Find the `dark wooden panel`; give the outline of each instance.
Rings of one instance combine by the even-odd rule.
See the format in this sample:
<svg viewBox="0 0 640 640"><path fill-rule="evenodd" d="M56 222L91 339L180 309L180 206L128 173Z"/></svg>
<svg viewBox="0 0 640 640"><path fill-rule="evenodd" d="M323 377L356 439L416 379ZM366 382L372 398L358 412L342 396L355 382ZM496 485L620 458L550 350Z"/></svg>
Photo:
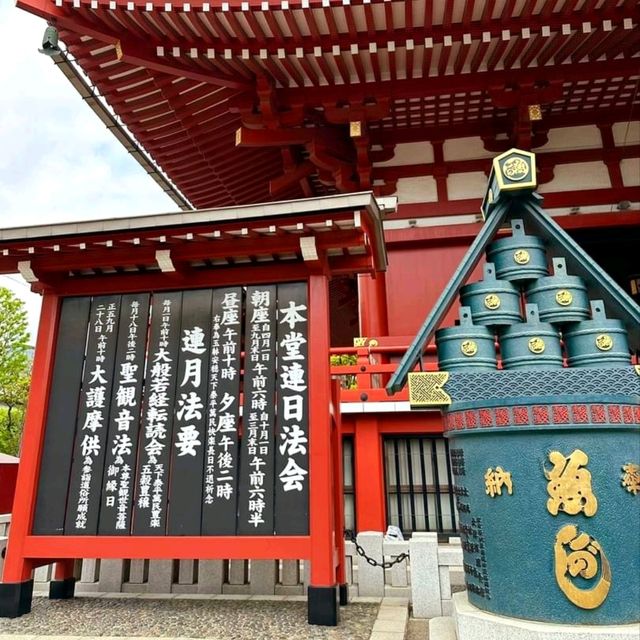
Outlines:
<svg viewBox="0 0 640 640"><path fill-rule="evenodd" d="M37 535L61 535L64 531L65 515L81 384L91 298L64 298L61 307L54 365L40 467L39 481L33 528L33 533Z"/></svg>
<svg viewBox="0 0 640 640"><path fill-rule="evenodd" d="M238 438L242 310L242 288L214 289L211 319L211 337L209 393L202 521L202 535L235 535L238 495Z"/></svg>
<svg viewBox="0 0 640 640"><path fill-rule="evenodd" d="M140 417L150 299L149 293L122 296L113 390L112 394L98 531L102 535L125 535L130 534L132 502L140 423Z"/></svg>
<svg viewBox="0 0 640 640"><path fill-rule="evenodd" d="M200 535L201 531L204 453L206 433L208 382L212 294L211 290L197 290L183 292L182 314L175 410L174 415L168 517L168 535Z"/></svg>
<svg viewBox="0 0 640 640"><path fill-rule="evenodd" d="M65 535L96 535L97 531L111 396L112 389L121 296L104 296L94 298L91 307L87 345L87 350L79 408L65 524Z"/></svg>
<svg viewBox="0 0 640 640"><path fill-rule="evenodd" d="M277 420L275 458L275 532L279 535L307 535L309 530L309 476L309 449L308 352L308 308L306 283L292 283L278 286L277 340L278 374L276 387L277 401Z"/></svg>
<svg viewBox="0 0 640 640"><path fill-rule="evenodd" d="M172 415L175 399L182 299L182 292L153 294L151 326L147 359L138 461L136 476L133 531L135 535L165 535L166 530L170 453L172 438Z"/></svg>
<svg viewBox="0 0 640 640"><path fill-rule="evenodd" d="M274 441L276 349L276 286L252 286L247 288L245 338L243 429L241 445L238 522L237 532L242 535L271 535L274 531L273 506L274 484Z"/></svg>

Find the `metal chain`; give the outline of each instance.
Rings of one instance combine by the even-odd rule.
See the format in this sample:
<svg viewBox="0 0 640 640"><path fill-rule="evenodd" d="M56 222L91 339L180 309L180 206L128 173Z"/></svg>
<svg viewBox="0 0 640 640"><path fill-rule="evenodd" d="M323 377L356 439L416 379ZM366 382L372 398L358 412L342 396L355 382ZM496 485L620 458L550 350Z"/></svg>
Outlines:
<svg viewBox="0 0 640 640"><path fill-rule="evenodd" d="M380 567L384 569L391 569L394 565L410 558L408 552L404 552L400 554L394 559L390 561L379 562L367 555L363 547L358 543L353 531L345 528L344 533L348 540L354 543L358 555L365 559L368 564L375 567Z"/></svg>

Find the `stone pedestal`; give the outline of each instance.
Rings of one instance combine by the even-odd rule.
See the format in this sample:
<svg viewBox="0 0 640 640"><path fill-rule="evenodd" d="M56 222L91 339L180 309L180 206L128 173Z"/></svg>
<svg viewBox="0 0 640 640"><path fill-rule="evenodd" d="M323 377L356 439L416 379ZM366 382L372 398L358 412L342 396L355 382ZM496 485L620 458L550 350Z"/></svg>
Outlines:
<svg viewBox="0 0 640 640"><path fill-rule="evenodd" d="M466 592L453 595L453 614L458 640L638 640L640 636L640 623L627 625L605 626L565 625L534 622L491 614L481 610L469 603ZM431 640L438 640L437 636Z"/></svg>

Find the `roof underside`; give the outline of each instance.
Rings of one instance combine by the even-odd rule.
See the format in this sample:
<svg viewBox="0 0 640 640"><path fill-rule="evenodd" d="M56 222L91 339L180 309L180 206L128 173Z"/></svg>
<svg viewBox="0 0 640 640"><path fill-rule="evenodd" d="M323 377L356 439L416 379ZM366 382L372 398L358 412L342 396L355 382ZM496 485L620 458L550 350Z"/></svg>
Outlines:
<svg viewBox="0 0 640 640"><path fill-rule="evenodd" d="M18 5L56 23L69 52L119 119L194 206L204 208L374 188L381 196L393 193L395 185L376 175L376 166L392 158L395 143L479 135L493 152L514 144L535 149L551 126L629 120L637 92L640 34L636 24L638 3L613 0L494 0L414 1L348 0L302 0L169 3L122 0L19 0ZM527 107L540 104L542 121L530 117Z"/></svg>

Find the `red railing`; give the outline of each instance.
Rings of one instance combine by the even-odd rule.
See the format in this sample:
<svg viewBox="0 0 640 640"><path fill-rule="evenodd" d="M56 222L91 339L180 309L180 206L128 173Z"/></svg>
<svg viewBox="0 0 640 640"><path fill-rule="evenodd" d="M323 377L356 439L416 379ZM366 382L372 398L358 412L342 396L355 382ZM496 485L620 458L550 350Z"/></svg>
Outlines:
<svg viewBox="0 0 640 640"><path fill-rule="evenodd" d="M370 345L363 347L335 347L330 349L330 355L348 355L357 357L355 364L341 365L331 365L331 372L332 376L341 378L343 382L347 376L355 378L355 388L345 388L343 383L340 392L340 402L361 402L408 401L408 390L406 386L402 391L390 397L386 392L385 387L391 375L396 369L401 358L409 347L408 339L404 338L383 337L368 340ZM424 353L422 367L422 371L438 371L435 345L429 345ZM631 357L631 364L636 365L640 362L637 354ZM498 358L498 369L502 367ZM563 364L567 367L566 358ZM417 366L415 370L421 370Z"/></svg>
<svg viewBox="0 0 640 640"><path fill-rule="evenodd" d="M391 338L369 339L370 345L363 347L337 347L330 350L332 356L341 355L355 356L356 360L354 364L331 365L331 374L342 379L343 383L341 390L341 402L386 401L395 402L408 400L408 391L406 387L400 392L392 396L387 395L385 387L401 358L409 347L408 342L404 341L393 344ZM435 346L429 346L425 352L422 371L437 371L436 351ZM355 388L346 388L344 383L346 379L355 380Z"/></svg>

